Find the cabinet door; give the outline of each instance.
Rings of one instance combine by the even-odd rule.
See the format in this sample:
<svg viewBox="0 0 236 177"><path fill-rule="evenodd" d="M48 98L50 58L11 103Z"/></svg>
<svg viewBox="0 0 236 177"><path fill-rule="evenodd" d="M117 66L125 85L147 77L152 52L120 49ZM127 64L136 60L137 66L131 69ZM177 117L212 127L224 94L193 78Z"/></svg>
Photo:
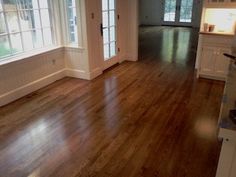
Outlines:
<svg viewBox="0 0 236 177"><path fill-rule="evenodd" d="M216 53L217 48L213 47L208 47L204 46L202 49L202 54L200 66L200 72L203 74L208 74L210 75L214 74L214 70L215 66L214 68L215 63Z"/></svg>
<svg viewBox="0 0 236 177"><path fill-rule="evenodd" d="M215 68L214 70L216 75L219 76L226 77L228 73L228 71L230 60L222 54L227 53L231 53L231 50L227 48L219 48L217 52L217 57L215 57Z"/></svg>

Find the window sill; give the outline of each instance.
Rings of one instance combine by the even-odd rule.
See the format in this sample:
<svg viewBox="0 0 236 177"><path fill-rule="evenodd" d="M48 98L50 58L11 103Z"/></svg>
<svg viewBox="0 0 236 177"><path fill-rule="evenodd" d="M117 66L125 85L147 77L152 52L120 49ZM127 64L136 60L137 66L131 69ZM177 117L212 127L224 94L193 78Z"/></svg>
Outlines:
<svg viewBox="0 0 236 177"><path fill-rule="evenodd" d="M64 47L62 46L52 46L54 47L49 47L36 50L35 50L25 53L13 56L8 57L1 60L0 61L0 66L6 65L11 63L15 62L29 58L34 57L38 55L41 55L46 53L49 52L62 48Z"/></svg>
<svg viewBox="0 0 236 177"><path fill-rule="evenodd" d="M69 44L64 46L65 48L74 49L84 50L86 48L84 48L80 46L77 45L79 44Z"/></svg>

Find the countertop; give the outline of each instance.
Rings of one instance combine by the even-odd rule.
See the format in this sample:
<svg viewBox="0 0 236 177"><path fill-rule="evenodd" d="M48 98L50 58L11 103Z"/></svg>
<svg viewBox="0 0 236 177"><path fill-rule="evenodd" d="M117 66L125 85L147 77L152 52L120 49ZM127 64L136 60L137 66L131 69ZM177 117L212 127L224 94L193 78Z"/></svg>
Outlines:
<svg viewBox="0 0 236 177"><path fill-rule="evenodd" d="M219 124L220 128L219 136L223 138L225 138L225 135L230 135L226 138L235 137L236 139L236 124L233 123L229 117L229 111L233 109L236 109L236 104L235 106L236 100L236 66L233 66L232 62L229 69L228 79L227 79L225 88L224 92L224 96L223 96L221 109L220 118ZM231 132L231 136L230 134Z"/></svg>
<svg viewBox="0 0 236 177"><path fill-rule="evenodd" d="M199 34L210 35L214 35L227 36L234 36L235 34L234 33L226 32L208 32L200 31Z"/></svg>

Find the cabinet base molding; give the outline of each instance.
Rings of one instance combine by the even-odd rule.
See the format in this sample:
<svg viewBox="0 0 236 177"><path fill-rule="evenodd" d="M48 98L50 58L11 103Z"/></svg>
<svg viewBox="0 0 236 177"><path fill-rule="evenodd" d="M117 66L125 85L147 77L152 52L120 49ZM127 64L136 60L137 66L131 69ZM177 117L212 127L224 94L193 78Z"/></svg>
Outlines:
<svg viewBox="0 0 236 177"><path fill-rule="evenodd" d="M204 74L200 74L200 72L197 76L198 78L202 78L214 80L222 81L226 81L226 78L224 77L213 76Z"/></svg>

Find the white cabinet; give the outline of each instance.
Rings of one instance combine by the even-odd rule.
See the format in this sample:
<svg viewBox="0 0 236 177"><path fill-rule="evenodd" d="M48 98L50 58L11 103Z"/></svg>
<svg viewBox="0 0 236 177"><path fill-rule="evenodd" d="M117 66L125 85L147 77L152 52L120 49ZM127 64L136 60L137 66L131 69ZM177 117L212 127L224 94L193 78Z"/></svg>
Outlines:
<svg viewBox="0 0 236 177"><path fill-rule="evenodd" d="M229 59L224 56L223 57L223 53L229 53L231 52L229 48L214 47L206 46L202 46L202 52L200 64L198 71L199 76L202 77L213 78L221 80L225 80L227 76L229 64Z"/></svg>
<svg viewBox="0 0 236 177"><path fill-rule="evenodd" d="M197 68L197 73L198 77L202 77L207 78L219 80L226 80L227 77L230 60L222 54L227 53L231 54L231 49L232 37L217 36L211 35L210 36L206 35L200 35L198 47L197 62L196 64Z"/></svg>
<svg viewBox="0 0 236 177"><path fill-rule="evenodd" d="M234 8L229 6L234 5L236 4L236 0L205 0L205 7L210 6L215 6L215 7L219 6L219 8L221 8L228 7L226 8L230 7L228 8Z"/></svg>
<svg viewBox="0 0 236 177"><path fill-rule="evenodd" d="M222 147L219 161L217 170L216 177L236 177L236 142L232 140L228 139L224 139L222 145Z"/></svg>

